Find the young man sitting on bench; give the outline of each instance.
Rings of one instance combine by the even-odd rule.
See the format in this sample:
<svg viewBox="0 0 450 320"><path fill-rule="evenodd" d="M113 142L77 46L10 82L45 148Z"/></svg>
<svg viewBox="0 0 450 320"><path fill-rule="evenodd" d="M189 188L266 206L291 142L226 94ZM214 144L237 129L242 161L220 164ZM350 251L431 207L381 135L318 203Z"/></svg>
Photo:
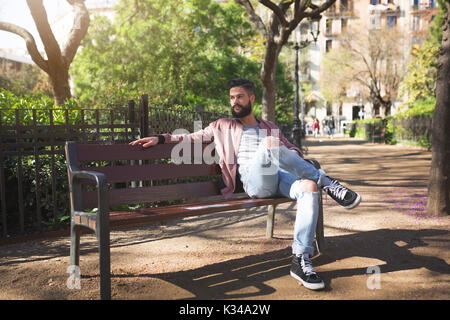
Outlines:
<svg viewBox="0 0 450 320"><path fill-rule="evenodd" d="M297 201L297 209L294 227L294 239L292 247L293 257L290 274L307 288L317 290L324 288L324 283L314 270L310 257L313 253L313 244L317 221L319 205L319 188L321 188L337 202L346 209L353 209L360 203L361 198L359 194L341 185L339 181L326 175L324 171L316 168L307 161L303 159L301 150L287 140L274 123L256 118L253 112L253 106L255 99L255 86L250 80L241 78L229 80L228 86L233 119L220 119L211 123L204 129L190 134L176 135L165 134L152 137L147 137L131 142L130 145L141 145L145 148L162 143L172 143L188 139L195 142L208 141L214 141L216 153L219 157L223 183L220 191L225 197L229 197L234 192L236 185L236 174L239 173L245 192L252 198L264 198L278 196L288 197Z"/></svg>

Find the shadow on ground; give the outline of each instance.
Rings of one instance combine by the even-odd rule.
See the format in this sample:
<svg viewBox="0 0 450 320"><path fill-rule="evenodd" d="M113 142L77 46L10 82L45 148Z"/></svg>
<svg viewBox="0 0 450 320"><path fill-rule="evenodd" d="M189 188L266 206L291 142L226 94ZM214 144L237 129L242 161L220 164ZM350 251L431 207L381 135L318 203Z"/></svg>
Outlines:
<svg viewBox="0 0 450 320"><path fill-rule="evenodd" d="M213 214L196 216L188 218L168 221L147 226L118 229L121 233L115 233L111 238L111 249L136 245L162 240L182 237L192 235L197 235L204 231L209 231L231 226L238 223L256 220L267 215L267 206L223 212ZM70 250L70 238L67 237L55 243L53 239L27 242L20 244L13 245L6 249L0 251L0 258L9 258L4 261L0 262L0 266L4 266L22 264L38 261L45 261L51 258L68 257ZM82 256L92 253L98 253L98 243L92 231L85 231L81 238L81 246L80 250ZM281 212L292 210L296 204L292 202ZM265 228L265 219L254 227Z"/></svg>
<svg viewBox="0 0 450 320"><path fill-rule="evenodd" d="M283 277L289 274L291 255L291 249L288 247L283 249L213 264L190 270L169 273L153 274L138 274L112 275L113 278L143 278L154 277L173 284L188 291L194 295L193 299L232 299L249 298L274 293L276 289L266 284L270 280ZM321 254L314 259L316 267L352 257L364 257L385 261L379 266L382 273L423 268L442 274L450 274L450 265L440 258L413 254L409 249L428 245L423 238L445 236L450 232L443 230L434 229L414 230L401 230L379 229L379 230L359 232L352 234L327 237L327 244L331 249L329 254ZM367 274L367 268L348 268L344 269L321 272L321 276L325 282L327 291L333 291L331 281L336 278ZM248 287L258 288L249 293L232 293ZM439 239L439 241L448 241L448 239ZM405 243L399 247L398 242ZM166 299L171 297L160 297Z"/></svg>

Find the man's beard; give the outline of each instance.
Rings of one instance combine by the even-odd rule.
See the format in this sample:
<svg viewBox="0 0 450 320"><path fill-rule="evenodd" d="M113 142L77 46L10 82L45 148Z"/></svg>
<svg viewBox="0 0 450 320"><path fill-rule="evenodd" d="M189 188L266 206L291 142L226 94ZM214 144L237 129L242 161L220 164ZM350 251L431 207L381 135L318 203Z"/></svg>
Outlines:
<svg viewBox="0 0 450 320"><path fill-rule="evenodd" d="M231 109L233 117L236 118L241 118L246 116L250 114L251 112L251 103L250 100L247 106L243 106L239 104L235 104ZM240 112L236 112L234 109L235 105L236 106L242 107L241 108Z"/></svg>

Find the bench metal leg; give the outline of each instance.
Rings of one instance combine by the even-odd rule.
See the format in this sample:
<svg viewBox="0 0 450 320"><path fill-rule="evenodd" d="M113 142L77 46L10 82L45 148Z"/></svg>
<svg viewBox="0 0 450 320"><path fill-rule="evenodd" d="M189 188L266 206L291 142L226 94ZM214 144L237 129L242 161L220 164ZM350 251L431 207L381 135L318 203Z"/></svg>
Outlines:
<svg viewBox="0 0 450 320"><path fill-rule="evenodd" d="M111 300L111 284L110 261L110 246L109 227L104 229L100 229L97 236L99 243L99 249L100 271L100 294L102 300Z"/></svg>
<svg viewBox="0 0 450 320"><path fill-rule="evenodd" d="M80 230L76 225L72 225L71 228L71 234L70 255L70 265L73 266L79 266L80 246Z"/></svg>
<svg viewBox="0 0 450 320"><path fill-rule="evenodd" d="M273 236L274 226L274 222L276 205L269 205L268 208L267 222L266 229L266 239L271 239Z"/></svg>

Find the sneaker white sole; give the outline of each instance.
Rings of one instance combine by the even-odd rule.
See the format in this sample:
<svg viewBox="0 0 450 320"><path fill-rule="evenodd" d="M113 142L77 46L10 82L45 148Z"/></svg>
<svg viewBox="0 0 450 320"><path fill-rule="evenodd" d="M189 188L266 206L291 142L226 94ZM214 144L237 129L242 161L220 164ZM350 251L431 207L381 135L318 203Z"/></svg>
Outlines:
<svg viewBox="0 0 450 320"><path fill-rule="evenodd" d="M305 281L291 271L290 274L292 277L299 281L300 281L301 284L307 288L313 290L319 290L324 288L325 286L324 282L323 281L319 283L309 283Z"/></svg>
<svg viewBox="0 0 450 320"><path fill-rule="evenodd" d="M348 206L344 206L344 208L349 210L354 208L358 206L360 204L361 200L361 196L358 194L357 193L357 197L356 199L352 204Z"/></svg>

